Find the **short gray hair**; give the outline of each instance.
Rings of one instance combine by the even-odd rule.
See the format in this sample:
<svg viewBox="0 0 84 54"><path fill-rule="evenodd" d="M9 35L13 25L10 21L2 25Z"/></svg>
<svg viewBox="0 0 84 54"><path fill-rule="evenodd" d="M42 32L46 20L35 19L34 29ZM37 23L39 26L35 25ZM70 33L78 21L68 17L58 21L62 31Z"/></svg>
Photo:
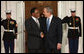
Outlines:
<svg viewBox="0 0 84 54"><path fill-rule="evenodd" d="M47 6L43 7L47 9L47 12L50 12L52 14L53 13L53 9L49 6Z"/></svg>

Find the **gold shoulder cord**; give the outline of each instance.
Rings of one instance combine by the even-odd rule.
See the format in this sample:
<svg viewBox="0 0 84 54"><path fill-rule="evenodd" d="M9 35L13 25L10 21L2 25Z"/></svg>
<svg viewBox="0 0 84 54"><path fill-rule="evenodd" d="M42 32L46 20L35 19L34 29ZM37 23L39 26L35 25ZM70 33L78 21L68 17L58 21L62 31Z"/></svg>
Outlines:
<svg viewBox="0 0 84 54"><path fill-rule="evenodd" d="M75 35L75 17L73 17L73 21L74 33Z"/></svg>

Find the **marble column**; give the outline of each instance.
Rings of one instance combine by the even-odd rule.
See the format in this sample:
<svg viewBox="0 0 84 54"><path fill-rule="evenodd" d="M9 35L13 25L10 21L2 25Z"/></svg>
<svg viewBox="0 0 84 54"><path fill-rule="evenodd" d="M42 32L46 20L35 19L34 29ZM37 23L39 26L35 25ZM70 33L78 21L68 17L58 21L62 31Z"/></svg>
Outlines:
<svg viewBox="0 0 84 54"><path fill-rule="evenodd" d="M80 17L81 19L81 23L82 33L82 37L79 38L79 48L78 52L80 53L83 52L83 1L76 1L76 15Z"/></svg>

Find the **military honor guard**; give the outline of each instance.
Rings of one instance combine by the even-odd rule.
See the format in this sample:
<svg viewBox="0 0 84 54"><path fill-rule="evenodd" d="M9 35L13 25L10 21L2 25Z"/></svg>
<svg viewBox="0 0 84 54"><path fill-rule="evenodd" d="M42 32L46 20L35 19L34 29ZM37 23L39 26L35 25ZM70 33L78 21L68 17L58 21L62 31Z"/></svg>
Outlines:
<svg viewBox="0 0 84 54"><path fill-rule="evenodd" d="M80 17L76 16L76 11L77 10L73 9L71 11L71 16L69 17L67 16L63 18L62 23L67 23L68 25L68 34L69 46L69 52L72 53L77 53L78 51L79 38L80 36L81 38L81 21Z"/></svg>
<svg viewBox="0 0 84 54"><path fill-rule="evenodd" d="M14 53L14 39L17 39L17 25L16 21L11 18L11 12L12 11L8 10L6 12L6 19L2 20L1 19L1 24L4 28L3 40L4 42L5 53L9 53L9 49L10 47L10 52L13 53Z"/></svg>

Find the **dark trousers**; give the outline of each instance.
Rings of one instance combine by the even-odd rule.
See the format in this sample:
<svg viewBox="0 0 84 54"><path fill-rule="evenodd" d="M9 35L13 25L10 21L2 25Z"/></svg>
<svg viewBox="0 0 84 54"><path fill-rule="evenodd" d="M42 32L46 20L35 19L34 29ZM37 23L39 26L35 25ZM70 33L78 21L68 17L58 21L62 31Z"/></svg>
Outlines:
<svg viewBox="0 0 84 54"><path fill-rule="evenodd" d="M78 52L78 48L79 38L71 38L67 39L69 40L69 49L70 53L77 53Z"/></svg>
<svg viewBox="0 0 84 54"><path fill-rule="evenodd" d="M45 53L61 53L61 50L53 49L47 49L46 48Z"/></svg>
<svg viewBox="0 0 84 54"><path fill-rule="evenodd" d="M30 49L29 48L28 53L42 53L44 52L40 49L36 50L38 49L34 50L36 49Z"/></svg>
<svg viewBox="0 0 84 54"><path fill-rule="evenodd" d="M9 49L10 47L10 52L13 53L14 53L14 40L8 41L9 40L4 40L4 43L5 53L9 53Z"/></svg>

